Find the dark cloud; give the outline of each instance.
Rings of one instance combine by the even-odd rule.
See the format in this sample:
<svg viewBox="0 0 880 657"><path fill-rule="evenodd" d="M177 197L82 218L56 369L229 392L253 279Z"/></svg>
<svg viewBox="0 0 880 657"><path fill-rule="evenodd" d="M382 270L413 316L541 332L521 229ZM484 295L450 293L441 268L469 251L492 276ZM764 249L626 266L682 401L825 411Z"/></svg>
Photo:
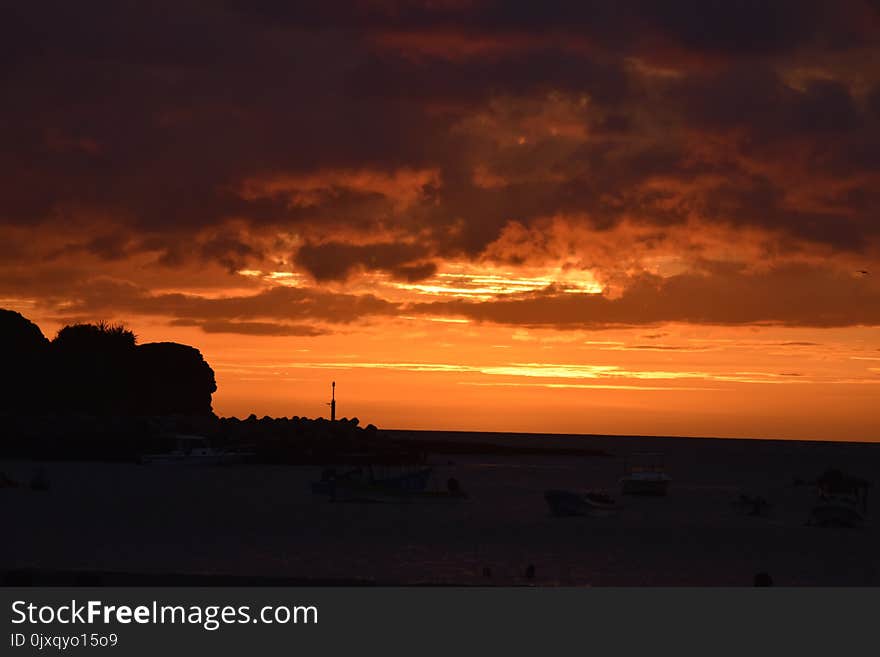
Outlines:
<svg viewBox="0 0 880 657"><path fill-rule="evenodd" d="M260 259L264 256L253 246L239 236L229 232L221 234L214 235L199 246L200 255L205 259L218 261L232 272L243 267L250 261Z"/></svg>
<svg viewBox="0 0 880 657"><path fill-rule="evenodd" d="M793 266L760 273L749 273L733 268L720 268L709 275L686 274L665 278L644 275L630 284L622 296L615 298L603 295L572 294L552 287L539 292L509 299L499 299L489 302L447 301L412 305L406 312L469 317L475 320L522 326L593 329L663 324L670 322L717 325L742 325L753 324L813 327L835 327L880 324L880 287L866 284L865 280L804 266Z"/></svg>
<svg viewBox="0 0 880 657"><path fill-rule="evenodd" d="M778 54L820 41L839 47L850 44L859 37L860 31L852 12L860 3L843 3L835 9L820 0L778 0L774 2L764 2L760 0L687 0L671 3L660 0L644 0L636 3L645 22L664 35L671 41L693 51L705 53L723 53L734 57L753 54Z"/></svg>
<svg viewBox="0 0 880 657"><path fill-rule="evenodd" d="M300 325L283 323L261 322L231 321L216 320L210 321L204 321L188 319L179 319L171 322L171 326L197 326L207 333L218 333L260 336L298 336L313 337L326 334L329 332L309 325Z"/></svg>
<svg viewBox="0 0 880 657"><path fill-rule="evenodd" d="M423 262L429 255L424 245L389 242L366 245L354 245L338 242L330 242L322 244L305 244L296 253L296 263L309 273L318 281L343 280L358 270L387 272L396 278L408 280L420 280L433 274L436 270L436 264Z"/></svg>
<svg viewBox="0 0 880 657"><path fill-rule="evenodd" d="M152 293L136 285L107 280L80 282L65 289L63 295L42 297L39 307L59 321L94 321L102 318L147 315L171 318L172 325L199 327L208 332L254 335L315 336L331 332L334 325L349 325L402 314L469 318L477 321L508 325L565 329L599 329L683 323L726 326L773 325L800 327L880 326L880 288L872 278L806 265L792 265L755 272L731 265L708 266L702 274L682 274L665 278L643 274L625 282L621 296L575 293L553 285L538 291L511 295L478 302L464 299L402 303L390 302L371 294L335 293L315 288L275 287L255 293L212 298L182 293ZM658 350L678 350L676 346L647 344L635 348ZM809 342L787 342L779 346L810 346ZM643 337L659 338L663 333Z"/></svg>
<svg viewBox="0 0 880 657"><path fill-rule="evenodd" d="M256 294L213 298L178 293L152 294L134 285L102 280L83 287L72 302L66 305L65 311L77 315L109 313L161 315L184 319L208 321L247 321L267 319L337 323L350 323L365 317L393 314L399 306L370 294L358 295L328 292L319 290L278 286Z"/></svg>
<svg viewBox="0 0 880 657"><path fill-rule="evenodd" d="M790 204L784 186L763 175L741 175L708 187L694 199L694 205L702 215L739 226L761 227L785 231L789 235L847 251L860 251L880 230L880 225L875 224L869 216L854 216L846 203L830 203L824 210L798 209Z"/></svg>
<svg viewBox="0 0 880 657"><path fill-rule="evenodd" d="M598 103L612 105L622 102L629 94L629 81L619 61L606 61L588 56L579 56L553 49L544 49L539 51L514 52L500 59L484 58L463 61L440 59L407 59L390 54L380 57L371 57L358 68L352 78L352 89L360 96L390 98L417 98L427 102L447 102L475 104L500 94L516 95L543 94L556 90L573 90L589 94Z"/></svg>
<svg viewBox="0 0 880 657"><path fill-rule="evenodd" d="M876 118L880 118L880 83L876 83L867 95L867 105L870 111Z"/></svg>
<svg viewBox="0 0 880 657"><path fill-rule="evenodd" d="M341 27L356 31L392 31L418 34L424 37L437 32L445 34L453 30L474 36L508 37L543 33L557 39L582 40L608 50L634 52L651 37L661 37L680 47L700 53L743 54L777 54L819 42L835 48L863 42L871 36L862 23L867 7L858 0L836 3L832 6L816 0L781 0L770 3L757 0L687 0L671 3L660 0L623 0L612 3L595 0L576 2L552 0L538 4L524 0L493 0L468 3L374 2L336 3L233 0L227 4L242 14L269 24L283 24L303 29L328 29Z"/></svg>
<svg viewBox="0 0 880 657"><path fill-rule="evenodd" d="M880 76L871 63L879 48L876 8L862 2L744 1L503 2L442 3L188 2L28 2L5 8L0 19L0 124L1 228L32 231L35 243L75 224L81 232L53 248L39 274L27 271L18 241L0 245L4 258L2 289L24 288L50 303L72 298L71 313L115 308L128 312L153 312L201 322L252 322L237 329L259 333L261 320L337 322L396 310L384 300L288 290L226 300L151 293L140 277L216 264L230 272L247 268L299 268L320 282L345 280L361 272L383 272L398 280L417 281L432 276L445 258L478 259L513 221L532 228L557 215L601 232L627 221L662 230L698 218L703 225L764 230L778 254L809 249L870 254L880 241L876 176L880 170ZM138 285L124 291L91 279L135 256L146 262L130 274ZM531 312L529 304L549 303L550 297L488 304L496 312ZM401 188L400 172L436 172L416 190ZM563 315L588 311L564 296L552 301ZM717 273L704 282L717 291L732 281ZM611 319L624 306L607 300ZM265 185L260 193L248 193L248 184ZM291 243L304 244L290 262Z"/></svg>
<svg viewBox="0 0 880 657"><path fill-rule="evenodd" d="M788 140L798 137L823 136L829 133L858 132L862 126L859 112L847 86L839 81L820 79L808 80L803 89L792 88L771 67L752 65L729 68L710 75L696 75L688 77L670 87L670 95L677 97L683 108L684 115L691 124L712 129L745 128L759 140Z"/></svg>

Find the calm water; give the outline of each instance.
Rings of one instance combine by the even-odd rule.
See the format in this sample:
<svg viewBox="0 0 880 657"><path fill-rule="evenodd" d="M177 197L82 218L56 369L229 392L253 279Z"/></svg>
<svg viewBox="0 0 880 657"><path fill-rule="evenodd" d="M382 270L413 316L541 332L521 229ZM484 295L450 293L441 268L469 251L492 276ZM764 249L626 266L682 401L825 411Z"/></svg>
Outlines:
<svg viewBox="0 0 880 657"><path fill-rule="evenodd" d="M25 482L41 467L52 484L47 493L14 488L0 491L6 523L14 536L0 545L0 562L13 568L212 573L301 577L363 578L382 583L421 583L503 584L526 583L525 567L535 565L535 583L547 585L748 585L757 571L770 571L778 585L877 585L880 547L875 508L869 506L870 526L859 530L816 529L804 525L814 495L812 488L791 486L795 477L810 479L832 466L873 480L876 495L880 470L880 445L596 437L583 439L583 444L611 452L609 457L509 456L443 456L435 458L438 486L454 475L472 496L465 502L390 504L334 504L312 496L308 484L320 474L320 468L275 466L168 467L125 464L0 462L0 471ZM623 498L625 507L617 518L553 518L542 499L545 488L603 488L615 493L625 454L633 451L662 451L674 483L670 496L662 499ZM767 518L746 516L732 504L740 493L763 495L775 505ZM489 439L515 442L523 438L492 435ZM574 439L556 437L544 444L569 443Z"/></svg>

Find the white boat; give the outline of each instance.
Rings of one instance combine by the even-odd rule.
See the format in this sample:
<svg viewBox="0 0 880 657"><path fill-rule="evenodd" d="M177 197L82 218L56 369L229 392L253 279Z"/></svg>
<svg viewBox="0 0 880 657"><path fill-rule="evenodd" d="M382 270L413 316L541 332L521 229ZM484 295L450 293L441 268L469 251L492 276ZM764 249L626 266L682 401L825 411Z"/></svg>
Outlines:
<svg viewBox="0 0 880 657"><path fill-rule="evenodd" d="M172 434L175 445L174 449L166 452L138 456L138 462L142 464L187 465L215 465L241 462L253 454L249 453L212 447L208 438L202 436L186 434Z"/></svg>
<svg viewBox="0 0 880 657"><path fill-rule="evenodd" d="M633 495L662 496L666 495L672 480L665 470L663 462L663 455L658 453L638 453L632 455L625 461L624 474L620 479L621 490L622 494Z"/></svg>

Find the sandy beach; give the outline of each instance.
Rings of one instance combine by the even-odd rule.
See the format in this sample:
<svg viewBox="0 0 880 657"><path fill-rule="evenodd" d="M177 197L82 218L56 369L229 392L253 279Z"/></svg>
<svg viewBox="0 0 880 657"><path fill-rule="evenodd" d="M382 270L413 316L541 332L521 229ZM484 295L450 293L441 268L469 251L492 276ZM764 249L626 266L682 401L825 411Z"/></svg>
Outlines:
<svg viewBox="0 0 880 657"><path fill-rule="evenodd" d="M145 466L123 463L0 461L0 470L12 478L27 482L39 468L51 484L48 491L13 488L0 491L6 536L0 547L0 560L6 573L22 569L352 579L378 584L548 585L607 586L751 585L756 572L770 572L776 585L880 585L880 534L876 525L880 444L652 438L506 436L502 434L455 434L455 440L499 441L503 444L571 445L606 451L608 456L435 455L432 460L438 485L455 476L470 495L468 500L390 504L333 503L312 495L308 484L318 478L322 468L256 465L228 466ZM623 497L620 515L609 518L557 518L550 515L542 494L547 488L605 489L617 496L624 455L642 451L662 452L674 483L667 498ZM813 479L830 466L870 480L867 526L855 530L806 527L816 489L793 481ZM740 494L763 496L773 505L766 517L752 517L734 504ZM452 434L400 434L396 436L418 441ZM534 579L524 578L528 564L535 566Z"/></svg>

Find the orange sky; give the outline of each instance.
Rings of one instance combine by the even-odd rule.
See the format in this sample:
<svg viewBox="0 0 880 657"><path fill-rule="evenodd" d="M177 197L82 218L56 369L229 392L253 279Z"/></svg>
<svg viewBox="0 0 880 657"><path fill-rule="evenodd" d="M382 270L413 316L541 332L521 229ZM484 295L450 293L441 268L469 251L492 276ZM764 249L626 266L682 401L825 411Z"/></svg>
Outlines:
<svg viewBox="0 0 880 657"><path fill-rule="evenodd" d="M815 328L698 326L676 323L647 327L594 330L510 327L450 317L404 316L375 319L362 326L348 326L323 336L248 336L206 332L194 327L168 327L167 320L141 318L134 326L141 342L170 339L198 346L215 370L219 387L214 399L215 412L222 415L325 416L330 380L338 381L339 414L388 428L753 437L876 441L880 432L880 419L875 411L880 387L880 357L876 327ZM45 333L52 335L52 324L42 322Z"/></svg>
<svg viewBox="0 0 880 657"><path fill-rule="evenodd" d="M664 326L663 337L645 337L645 331L585 332L535 331L413 321L381 323L368 333L353 338L273 339L281 344L259 348L250 343L231 350L224 340L215 357L222 385L215 401L218 411L234 414L321 414L329 378L338 380L339 412L390 427L532 431L536 432L704 435L876 440L879 428L876 412L879 353L869 347L877 336L869 331L826 331L818 334L825 343L812 345L793 344L817 337L815 330L725 330Z"/></svg>
<svg viewBox="0 0 880 657"><path fill-rule="evenodd" d="M233 3L152 3L95 11L58 7L47 13L20 6L0 27L0 41L10 46L1 71L8 101L0 108L0 306L20 311L51 337L64 323L123 320L143 341L172 340L198 346L217 373L214 409L221 415L325 415L330 380L338 381L340 414L390 428L731 436L874 441L880 439L880 120L880 12L871 2L682 3L591 3L521 7L488 0L460 3L354 2L333 4Z"/></svg>

